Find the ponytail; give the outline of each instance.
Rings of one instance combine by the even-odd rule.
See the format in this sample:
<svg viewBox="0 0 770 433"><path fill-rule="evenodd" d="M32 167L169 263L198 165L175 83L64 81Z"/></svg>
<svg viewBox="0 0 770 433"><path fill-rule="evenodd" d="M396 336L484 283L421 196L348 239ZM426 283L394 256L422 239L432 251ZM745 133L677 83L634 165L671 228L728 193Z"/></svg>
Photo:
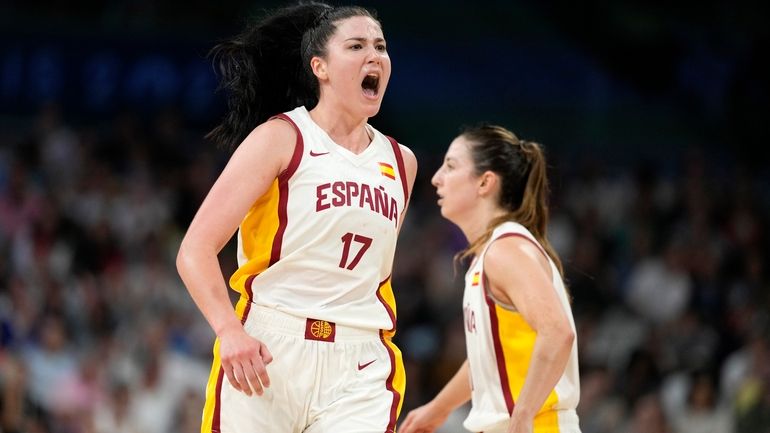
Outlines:
<svg viewBox="0 0 770 433"><path fill-rule="evenodd" d="M500 206L507 210L506 214L491 221L485 232L468 247L455 257L459 260L478 254L490 238L495 228L506 221L514 221L526 227L533 235L555 264L563 277L563 270L561 261L547 238L547 226L549 218L548 198L549 188L546 170L546 160L541 145L535 142L520 140L511 132L504 128L497 126L484 125L467 129L461 134L471 142L471 154L478 175L490 170L500 176L501 184L499 202Z"/></svg>
<svg viewBox="0 0 770 433"><path fill-rule="evenodd" d="M275 115L304 105L309 111L317 104L319 96L318 83L310 68L310 59L315 56L324 56L327 42L336 29L335 24L338 20L360 15L374 17L368 10L357 7L334 8L324 3L308 2L282 8L247 26L246 30L232 39L216 45L209 53L215 68L221 77L218 91L226 91L227 113L220 123L205 136L221 146L231 149L237 147L254 128Z"/></svg>

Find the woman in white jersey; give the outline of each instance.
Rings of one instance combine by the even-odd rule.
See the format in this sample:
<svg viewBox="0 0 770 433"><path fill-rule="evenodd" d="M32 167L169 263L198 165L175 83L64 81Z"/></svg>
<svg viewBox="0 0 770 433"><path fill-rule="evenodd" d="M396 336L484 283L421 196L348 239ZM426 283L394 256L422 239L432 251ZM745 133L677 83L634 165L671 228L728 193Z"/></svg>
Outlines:
<svg viewBox="0 0 770 433"><path fill-rule="evenodd" d="M222 76L222 87L229 91L229 113L209 137L236 150L200 207L181 244L176 266L189 292L217 335L202 422L201 432L393 432L403 399L405 377L400 352L392 342L396 312L390 277L396 240L416 172L416 159L410 151L366 123L378 112L392 69L380 23L368 10L357 7L334 8L321 3L306 3L279 9L247 28L242 34L212 50ZM229 286L241 295L234 311L216 255L237 231L239 268L229 279Z"/></svg>
<svg viewBox="0 0 770 433"><path fill-rule="evenodd" d="M467 351L467 360L456 374L432 401L410 412L399 429L399 433L434 432L457 407L472 399L471 411L463 425L472 432L545 433L579 433L578 420L575 411L579 396L579 386L575 330L567 293L563 284L560 261L546 238L548 188L545 159L539 144L520 140L511 132L499 126L481 126L466 130L451 143L442 165L431 181L437 190L442 215L460 227L470 244L459 258L473 257L465 282L463 305Z"/></svg>

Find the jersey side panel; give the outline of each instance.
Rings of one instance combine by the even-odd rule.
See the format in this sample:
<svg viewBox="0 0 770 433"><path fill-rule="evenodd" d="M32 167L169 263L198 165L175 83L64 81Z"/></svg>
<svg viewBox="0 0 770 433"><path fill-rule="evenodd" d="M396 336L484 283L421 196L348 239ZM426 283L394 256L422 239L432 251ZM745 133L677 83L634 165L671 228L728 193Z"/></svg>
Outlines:
<svg viewBox="0 0 770 433"><path fill-rule="evenodd" d="M280 224L279 215L280 194L277 180L275 180L265 194L257 200L244 219L239 230L239 260L242 264L230 279L230 286L243 295L249 296L244 283L251 276L260 274L269 266L273 247Z"/></svg>

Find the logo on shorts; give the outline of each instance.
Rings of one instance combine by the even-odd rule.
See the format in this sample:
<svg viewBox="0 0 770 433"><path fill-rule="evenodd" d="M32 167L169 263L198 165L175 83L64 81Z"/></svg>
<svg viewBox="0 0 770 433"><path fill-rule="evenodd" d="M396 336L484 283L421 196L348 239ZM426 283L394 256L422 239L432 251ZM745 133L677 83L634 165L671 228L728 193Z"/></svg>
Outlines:
<svg viewBox="0 0 770 433"><path fill-rule="evenodd" d="M332 322L308 318L306 322L306 327L305 338L311 340L323 341L328 342L333 342L336 334L336 325Z"/></svg>
<svg viewBox="0 0 770 433"><path fill-rule="evenodd" d="M362 370L370 365L376 361L376 359L375 359L373 360L372 360L363 364L362 365L359 361L358 366L358 370Z"/></svg>

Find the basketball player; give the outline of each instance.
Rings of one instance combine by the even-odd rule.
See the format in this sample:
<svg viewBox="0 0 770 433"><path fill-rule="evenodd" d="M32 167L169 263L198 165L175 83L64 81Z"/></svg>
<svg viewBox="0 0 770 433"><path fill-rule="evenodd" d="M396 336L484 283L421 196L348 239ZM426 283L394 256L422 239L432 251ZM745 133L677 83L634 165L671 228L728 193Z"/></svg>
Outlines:
<svg viewBox="0 0 770 433"><path fill-rule="evenodd" d="M222 144L236 146L232 157L200 207L181 244L176 266L189 292L216 333L213 364L207 388L201 431L226 433L281 432L394 432L406 381L400 351L390 340L395 330L396 312L390 278L396 240L416 173L416 160L411 151L368 125L367 120L378 112L392 71L380 23L367 10L357 7L333 8L323 3L307 3L280 9L246 29L240 36L212 50L223 75L222 86L230 91L229 114L208 136ZM230 287L241 294L234 312L216 256L237 229L239 269L229 278Z"/></svg>
<svg viewBox="0 0 770 433"><path fill-rule="evenodd" d="M539 144L520 140L508 130L495 126L482 126L466 130L451 143L442 165L432 179L438 195L442 215L460 227L471 245L458 258L474 257L466 276L463 304L467 351L467 360L443 389L432 401L410 412L399 429L399 433L432 432L441 425L452 411L470 399L473 407L463 425L470 431L521 433L579 433L576 411L579 395L579 385L575 329L567 293L563 284L560 260L546 238L546 226L548 220L546 162Z"/></svg>

